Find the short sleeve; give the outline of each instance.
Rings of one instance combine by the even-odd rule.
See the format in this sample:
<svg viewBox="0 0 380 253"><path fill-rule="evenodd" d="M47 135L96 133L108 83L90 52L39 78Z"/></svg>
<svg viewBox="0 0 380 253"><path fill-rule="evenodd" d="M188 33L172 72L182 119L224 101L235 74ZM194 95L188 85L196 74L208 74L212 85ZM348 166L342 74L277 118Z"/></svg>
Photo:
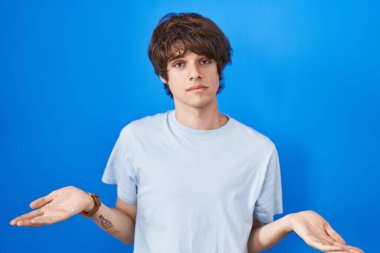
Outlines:
<svg viewBox="0 0 380 253"><path fill-rule="evenodd" d="M263 184L259 195L254 208L254 218L258 220L263 223L271 223L275 219L272 217L276 214L280 214L283 212L282 199L282 192L281 177L279 160L277 151L275 146L270 156L265 175Z"/></svg>
<svg viewBox="0 0 380 253"><path fill-rule="evenodd" d="M130 204L137 205L137 178L135 170L132 164L132 150L131 152L132 140L130 132L127 125L121 132L112 151L107 163L102 179L103 182L109 184L117 184L117 194L119 198L126 202Z"/></svg>

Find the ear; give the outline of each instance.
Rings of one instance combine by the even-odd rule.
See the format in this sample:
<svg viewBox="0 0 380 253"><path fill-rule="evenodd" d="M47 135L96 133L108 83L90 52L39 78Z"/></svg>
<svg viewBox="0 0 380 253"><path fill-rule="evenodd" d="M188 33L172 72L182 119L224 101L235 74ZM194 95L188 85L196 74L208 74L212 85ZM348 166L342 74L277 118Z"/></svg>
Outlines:
<svg viewBox="0 0 380 253"><path fill-rule="evenodd" d="M167 84L167 82L163 77L159 75L160 80L164 83Z"/></svg>

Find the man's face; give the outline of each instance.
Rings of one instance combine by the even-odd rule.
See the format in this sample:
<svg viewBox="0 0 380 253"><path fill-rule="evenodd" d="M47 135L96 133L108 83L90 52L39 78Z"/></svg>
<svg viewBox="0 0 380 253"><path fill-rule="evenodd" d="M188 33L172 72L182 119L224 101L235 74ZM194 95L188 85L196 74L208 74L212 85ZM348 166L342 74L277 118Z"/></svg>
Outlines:
<svg viewBox="0 0 380 253"><path fill-rule="evenodd" d="M216 103L216 94L219 87L219 78L216 61L208 58L204 56L198 55L190 51L188 51L182 58L176 59L169 62L167 68L168 80L164 80L161 76L160 79L168 85L173 96L176 107L180 106L191 107L200 109L209 106L213 103Z"/></svg>

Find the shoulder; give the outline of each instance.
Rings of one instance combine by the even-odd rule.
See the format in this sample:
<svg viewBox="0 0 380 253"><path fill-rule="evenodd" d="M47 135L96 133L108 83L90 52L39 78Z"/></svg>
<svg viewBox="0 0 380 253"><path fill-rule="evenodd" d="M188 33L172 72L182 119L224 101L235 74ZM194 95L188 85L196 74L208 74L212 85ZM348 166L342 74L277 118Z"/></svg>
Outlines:
<svg viewBox="0 0 380 253"><path fill-rule="evenodd" d="M125 125L121 131L120 135L124 136L133 135L140 133L148 133L156 129L159 129L165 122L168 115L169 111L166 112L158 113L154 115L149 115L132 121L126 125Z"/></svg>
<svg viewBox="0 0 380 253"><path fill-rule="evenodd" d="M274 143L269 137L250 126L247 125L237 120L232 118L235 127L237 138L245 144L252 147L259 148L264 151L265 150L268 152L273 152L276 148Z"/></svg>

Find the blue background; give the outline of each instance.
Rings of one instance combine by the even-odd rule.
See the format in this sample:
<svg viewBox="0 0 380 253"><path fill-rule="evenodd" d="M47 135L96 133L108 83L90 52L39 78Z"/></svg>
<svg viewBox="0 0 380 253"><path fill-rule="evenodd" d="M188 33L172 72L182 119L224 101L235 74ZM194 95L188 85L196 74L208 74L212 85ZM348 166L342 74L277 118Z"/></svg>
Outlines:
<svg viewBox="0 0 380 253"><path fill-rule="evenodd" d="M70 185L99 194L106 205L113 206L116 198L116 188L100 181L106 162L121 128L132 120L174 108L172 100L167 96L147 57L149 39L158 20L168 12L194 11L213 19L229 38L233 48L233 63L225 69L225 89L219 96L220 110L270 137L278 148L282 170L284 214L311 209L321 214L350 244L359 246L368 252L376 252L380 225L379 184L379 107L380 84L379 59L379 1L267 1L70 1L0 1L0 149L1 183L0 252L132 252L133 246L126 246L99 229L91 220L77 216L59 224L37 228L21 228L9 226L9 222L13 217L29 211L29 202L57 188ZM268 252L315 252L293 233Z"/></svg>

